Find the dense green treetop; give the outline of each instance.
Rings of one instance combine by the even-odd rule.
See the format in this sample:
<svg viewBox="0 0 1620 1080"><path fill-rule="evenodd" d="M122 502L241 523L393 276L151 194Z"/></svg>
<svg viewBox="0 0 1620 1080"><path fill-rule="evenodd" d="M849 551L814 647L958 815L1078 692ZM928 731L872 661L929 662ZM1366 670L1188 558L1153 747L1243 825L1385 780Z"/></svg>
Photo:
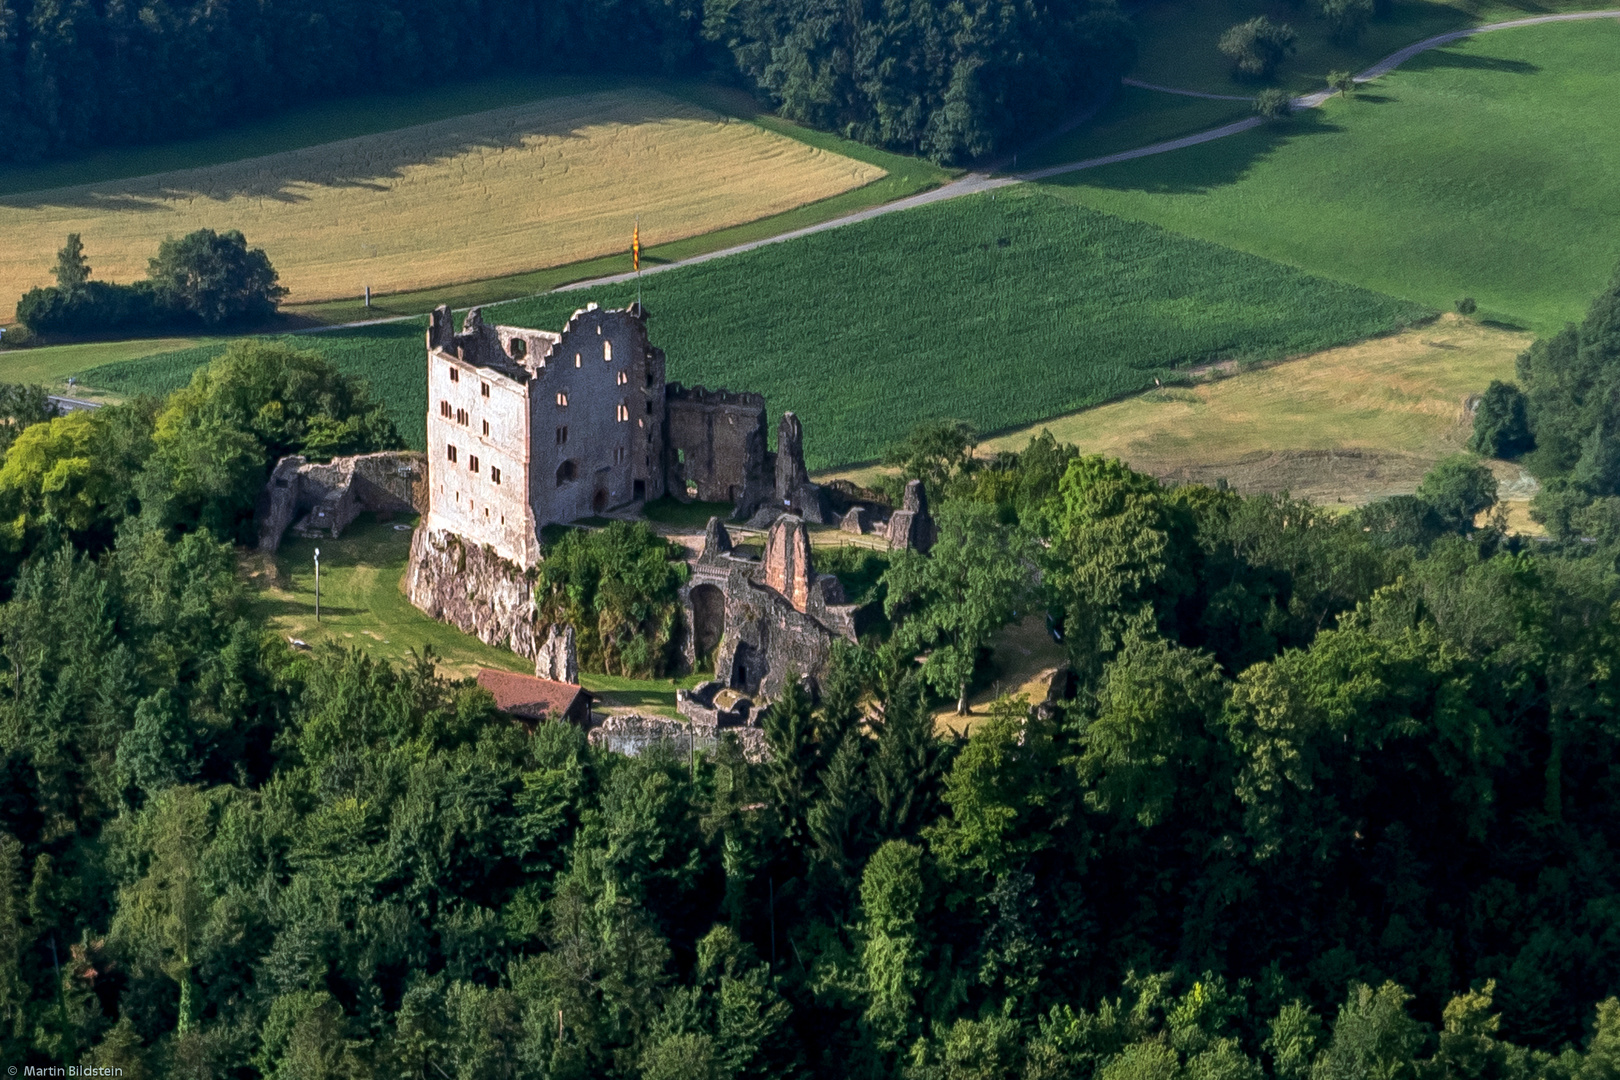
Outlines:
<svg viewBox="0 0 1620 1080"><path fill-rule="evenodd" d="M1488 472L1471 460L1444 461L1405 502L1335 515L1290 498L1171 486L1040 435L1018 454L899 453L941 487L935 554L839 562L887 611L812 684L793 683L759 718L768 756L751 761L730 738L703 754L656 744L633 758L603 750L571 723L515 724L475 682L445 677L428 652L396 665L340 648L296 652L261 622L237 569L242 507L277 454L371 448L392 441L365 393L294 350L233 352L172 397L49 420L22 407L0 477L10 544L0 616L0 1066L97 1065L137 1077L866 1078L873 1080L1285 1080L1375 1077L1594 1080L1620 1067L1620 576L1613 542L1526 545L1480 514L1495 497ZM564 533L536 575L541 618L571 620L590 654L613 672L657 672L675 636L683 571L666 542L637 525ZM1074 675L1050 702L1001 698L958 735L951 702L997 677L981 646L1013 616L1049 615Z"/></svg>

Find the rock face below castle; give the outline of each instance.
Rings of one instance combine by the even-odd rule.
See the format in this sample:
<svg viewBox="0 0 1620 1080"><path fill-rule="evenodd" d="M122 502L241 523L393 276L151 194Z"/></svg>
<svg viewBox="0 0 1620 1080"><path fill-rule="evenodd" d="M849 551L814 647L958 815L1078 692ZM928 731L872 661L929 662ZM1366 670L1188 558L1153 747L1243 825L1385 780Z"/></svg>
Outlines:
<svg viewBox="0 0 1620 1080"><path fill-rule="evenodd" d="M536 614L532 598L532 581L522 568L485 546L472 544L453 533L431 529L425 521L413 533L405 586L409 601L430 617L444 621L492 646L505 648L533 660L539 650L535 629Z"/></svg>

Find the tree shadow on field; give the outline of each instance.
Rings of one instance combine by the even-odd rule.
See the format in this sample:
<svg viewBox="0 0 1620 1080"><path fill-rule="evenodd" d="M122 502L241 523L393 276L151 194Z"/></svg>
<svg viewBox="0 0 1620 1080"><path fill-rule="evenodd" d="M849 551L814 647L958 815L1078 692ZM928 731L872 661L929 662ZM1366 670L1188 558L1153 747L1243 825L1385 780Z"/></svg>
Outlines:
<svg viewBox="0 0 1620 1080"><path fill-rule="evenodd" d="M1450 48L1428 50L1413 57L1400 67L1402 72L1418 72L1447 69L1492 71L1523 75L1539 74L1543 69L1538 65L1525 61L1471 53Z"/></svg>
<svg viewBox="0 0 1620 1080"><path fill-rule="evenodd" d="M239 161L133 178L0 196L0 208L19 210L65 208L167 214L175 200L224 201L243 198L293 204L309 200L301 188L357 188L381 191L411 167L448 162L470 154L486 154L526 148L544 156L538 172L548 165L566 170L569 146L590 140L590 129L664 123L674 120L721 120L715 112L650 88L632 87L624 91L600 91L531 102Z"/></svg>
<svg viewBox="0 0 1620 1080"><path fill-rule="evenodd" d="M1263 124L1239 134L1156 155L1055 177L1044 182L1057 187L1086 187L1165 194L1201 194L1242 180L1253 167L1284 145L1301 139L1330 137L1345 130L1325 117L1318 108L1297 111L1285 120Z"/></svg>

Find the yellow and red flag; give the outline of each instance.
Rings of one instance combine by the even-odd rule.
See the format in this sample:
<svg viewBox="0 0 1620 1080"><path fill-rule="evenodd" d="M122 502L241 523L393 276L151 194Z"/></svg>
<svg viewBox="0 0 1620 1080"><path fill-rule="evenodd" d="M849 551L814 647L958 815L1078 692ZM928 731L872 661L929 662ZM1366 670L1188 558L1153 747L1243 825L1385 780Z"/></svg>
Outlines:
<svg viewBox="0 0 1620 1080"><path fill-rule="evenodd" d="M639 272L640 266L641 244L639 237L639 217L634 228L631 251L633 260L633 268L635 272Z"/></svg>

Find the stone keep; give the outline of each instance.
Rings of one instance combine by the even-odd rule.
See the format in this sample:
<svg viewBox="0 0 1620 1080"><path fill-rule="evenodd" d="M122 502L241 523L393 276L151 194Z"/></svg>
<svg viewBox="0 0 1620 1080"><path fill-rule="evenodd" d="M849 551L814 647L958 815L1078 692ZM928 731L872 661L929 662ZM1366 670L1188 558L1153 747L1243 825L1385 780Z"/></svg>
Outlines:
<svg viewBox="0 0 1620 1080"><path fill-rule="evenodd" d="M422 524L429 532L455 534L526 570L540 561L540 530L548 524L568 522L637 500L660 498L665 492L664 354L648 341L645 314L639 307L607 312L592 304L574 313L560 333L485 324L477 308L467 314L462 331L456 333L447 307L434 311L427 334L428 360L427 458L430 471L429 508Z"/></svg>
<svg viewBox="0 0 1620 1080"><path fill-rule="evenodd" d="M433 312L426 337L428 397L425 512L414 536L405 585L410 602L431 616L534 660L539 677L575 683L579 671L572 627L537 627L531 585L541 554L540 529L666 495L732 503L735 517L752 514L770 529L764 561L739 556L719 519L710 520L703 552L685 589L688 662L713 657L717 679L727 687L773 699L790 679L821 676L835 639L855 640L855 607L846 604L837 577L815 573L805 524L834 522L824 491L808 479L801 422L791 411L780 418L775 455L766 451L766 403L761 395L665 383L665 356L648 338L646 312L638 305L610 311L588 303L558 332L487 324L475 307L457 332L447 306Z"/></svg>

